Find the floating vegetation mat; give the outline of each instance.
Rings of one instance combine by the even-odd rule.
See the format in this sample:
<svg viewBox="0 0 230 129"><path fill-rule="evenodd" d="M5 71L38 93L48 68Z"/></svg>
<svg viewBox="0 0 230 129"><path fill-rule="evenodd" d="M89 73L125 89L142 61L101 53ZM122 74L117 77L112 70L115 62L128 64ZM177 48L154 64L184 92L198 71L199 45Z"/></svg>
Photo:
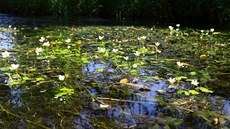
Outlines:
<svg viewBox="0 0 230 129"><path fill-rule="evenodd" d="M61 128L65 129L72 128L98 128L102 129L113 128L230 128L230 106L229 102L230 86L229 82L230 78L230 43L229 38L230 34L225 32L218 32L213 29L207 30L181 29L179 23L174 27L170 26L168 28L121 26L54 27L0 28L0 41L2 46L10 41L10 47L4 47L0 50L1 54L0 61L1 72L0 99L0 124L1 128L41 128L50 129Z"/></svg>

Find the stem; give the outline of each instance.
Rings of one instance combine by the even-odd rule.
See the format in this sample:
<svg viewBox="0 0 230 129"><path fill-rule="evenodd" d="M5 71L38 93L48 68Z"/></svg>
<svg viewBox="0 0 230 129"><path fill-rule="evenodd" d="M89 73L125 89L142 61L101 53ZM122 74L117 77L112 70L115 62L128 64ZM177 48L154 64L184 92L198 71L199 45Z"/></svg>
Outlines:
<svg viewBox="0 0 230 129"><path fill-rule="evenodd" d="M0 107L3 112L7 112L6 113L11 115L17 118L22 119L23 119L22 117L11 112L7 110L0 104ZM27 123L30 123L36 126L46 129L50 129L50 128L40 124L27 119L24 119Z"/></svg>

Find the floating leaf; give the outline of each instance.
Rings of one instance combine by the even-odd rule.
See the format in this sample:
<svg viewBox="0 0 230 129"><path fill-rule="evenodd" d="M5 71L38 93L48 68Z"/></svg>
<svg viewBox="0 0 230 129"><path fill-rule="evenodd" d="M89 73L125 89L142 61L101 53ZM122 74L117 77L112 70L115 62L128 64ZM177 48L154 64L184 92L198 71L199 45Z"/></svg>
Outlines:
<svg viewBox="0 0 230 129"><path fill-rule="evenodd" d="M183 79L187 79L187 77L185 76L178 76L180 77L176 77L177 82L178 81L181 81Z"/></svg>
<svg viewBox="0 0 230 129"><path fill-rule="evenodd" d="M189 92L185 90L178 90L177 93L179 95L183 94L188 95L189 95Z"/></svg>
<svg viewBox="0 0 230 129"><path fill-rule="evenodd" d="M190 72L190 75L194 76L194 75L198 74L197 73L193 71L194 72Z"/></svg>
<svg viewBox="0 0 230 129"><path fill-rule="evenodd" d="M85 58L81 58L81 61L86 64L87 64L91 63Z"/></svg>
<svg viewBox="0 0 230 129"><path fill-rule="evenodd" d="M102 72L106 69L102 68L97 69L98 72Z"/></svg>
<svg viewBox="0 0 230 129"><path fill-rule="evenodd" d="M204 87L199 87L198 89L202 91L202 92L209 93L213 93L213 91L208 89Z"/></svg>
<svg viewBox="0 0 230 129"><path fill-rule="evenodd" d="M159 80L159 77L157 76L142 76L145 78L151 78L155 80Z"/></svg>
<svg viewBox="0 0 230 129"><path fill-rule="evenodd" d="M198 95L200 93L195 90L189 90L188 92L193 95Z"/></svg>
<svg viewBox="0 0 230 129"><path fill-rule="evenodd" d="M2 66L1 71L5 72L11 70L11 67L3 67Z"/></svg>
<svg viewBox="0 0 230 129"><path fill-rule="evenodd" d="M22 81L20 80L14 80L7 83L7 84L11 86L16 85L18 85L22 83Z"/></svg>
<svg viewBox="0 0 230 129"><path fill-rule="evenodd" d="M70 95L74 94L74 89L70 88L62 87L64 88L59 89L60 92L54 95L56 96L53 98L58 98L64 96Z"/></svg>

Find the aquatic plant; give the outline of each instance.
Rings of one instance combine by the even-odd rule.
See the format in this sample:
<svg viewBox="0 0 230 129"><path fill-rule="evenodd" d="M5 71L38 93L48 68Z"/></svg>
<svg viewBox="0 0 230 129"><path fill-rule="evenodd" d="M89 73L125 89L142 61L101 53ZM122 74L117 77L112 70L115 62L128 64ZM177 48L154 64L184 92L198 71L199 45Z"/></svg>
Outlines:
<svg viewBox="0 0 230 129"><path fill-rule="evenodd" d="M169 117L165 113L165 124L161 127L176 126L181 126L184 121L180 119L190 114L198 116L204 121L211 123L209 119L223 114L212 110L212 105L207 94L218 93L220 90L214 90L211 84L220 75L214 74L227 70L226 64L228 64L228 48L225 46L228 40L215 33L210 30L189 30L177 29L181 26L177 25L176 29L163 28L159 29L155 28L135 27L124 26L106 27L102 26L94 27L59 27L45 30L41 29L32 29L35 33L14 47L17 55L14 60L2 56L0 61L1 69L7 76L5 80L7 86L14 90L19 89L23 91L19 98L24 102L21 107L16 109L23 112L29 108L30 110L27 118L35 121L41 119L38 123L43 123L48 126L45 116L54 116L56 123L67 117L70 123L63 123L63 126L70 127L76 119L81 119L83 113L101 112L103 117L107 117L109 112L114 110L119 113L126 114L122 110L116 111L121 105L129 105L125 109L131 105L135 106L145 104L146 107L157 106L162 108L175 116ZM155 124L150 126L157 126L161 125L159 116L154 117ZM199 113L200 107L204 107L203 111L208 110L214 114ZM11 107L3 101L1 110L5 112L5 107ZM105 121L101 122L106 126L110 125L112 120L106 118L107 125ZM90 127L96 127L95 122L89 121ZM146 39L139 41L140 35L146 35ZM28 34L21 29L18 36L22 33L23 36ZM132 114L130 118L136 118L139 114ZM94 120L99 116L93 116L88 120ZM116 123L123 127L121 119ZM220 121L225 122L225 118L221 117ZM11 70L11 64L15 64L13 70ZM99 39L102 34L107 36ZM222 80L225 85L227 80ZM202 34L203 38L199 38ZM23 116L26 114L19 114Z"/></svg>

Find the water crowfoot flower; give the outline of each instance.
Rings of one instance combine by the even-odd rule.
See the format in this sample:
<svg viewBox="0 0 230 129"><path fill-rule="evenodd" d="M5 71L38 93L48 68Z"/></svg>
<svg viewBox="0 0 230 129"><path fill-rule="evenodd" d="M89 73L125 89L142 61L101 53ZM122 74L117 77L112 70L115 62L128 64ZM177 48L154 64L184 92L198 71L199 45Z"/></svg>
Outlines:
<svg viewBox="0 0 230 129"><path fill-rule="evenodd" d="M104 53L106 50L106 48L102 48L98 47L98 51L101 53Z"/></svg>
<svg viewBox="0 0 230 129"><path fill-rule="evenodd" d="M140 54L140 52L136 51L134 54L134 55L139 56Z"/></svg>
<svg viewBox="0 0 230 129"><path fill-rule="evenodd" d="M11 70L15 70L18 69L19 65L20 64L11 64Z"/></svg>
<svg viewBox="0 0 230 129"><path fill-rule="evenodd" d="M148 37L144 36L139 37L137 38L140 42L140 40L144 40Z"/></svg>
<svg viewBox="0 0 230 129"><path fill-rule="evenodd" d="M133 66L132 64L133 68L137 68L137 64L133 64Z"/></svg>
<svg viewBox="0 0 230 129"><path fill-rule="evenodd" d="M40 42L44 42L45 40L44 36L43 38L42 36L39 40Z"/></svg>
<svg viewBox="0 0 230 129"><path fill-rule="evenodd" d="M103 36L99 36L98 39L101 40L105 37Z"/></svg>
<svg viewBox="0 0 230 129"><path fill-rule="evenodd" d="M116 53L117 51L118 53L118 49L113 49L112 52Z"/></svg>
<svg viewBox="0 0 230 129"><path fill-rule="evenodd" d="M65 76L63 75L59 75L58 78L59 80L63 81L65 78Z"/></svg>
<svg viewBox="0 0 230 129"><path fill-rule="evenodd" d="M69 38L65 40L66 43L70 43L71 41L71 39Z"/></svg>
<svg viewBox="0 0 230 129"><path fill-rule="evenodd" d="M50 43L49 42L45 42L42 46L44 46L49 47L50 45Z"/></svg>
<svg viewBox="0 0 230 129"><path fill-rule="evenodd" d="M126 57L123 58L127 61L129 58L127 55Z"/></svg>
<svg viewBox="0 0 230 129"><path fill-rule="evenodd" d="M182 63L178 61L177 64L179 67L183 67L184 66L183 63Z"/></svg>
<svg viewBox="0 0 230 129"><path fill-rule="evenodd" d="M214 28L211 28L210 31L213 32L214 32Z"/></svg>
<svg viewBox="0 0 230 129"><path fill-rule="evenodd" d="M192 80L191 84L195 86L198 86L199 82L195 79L196 80Z"/></svg>
<svg viewBox="0 0 230 129"><path fill-rule="evenodd" d="M180 25L180 24L176 24L176 25L179 29Z"/></svg>
<svg viewBox="0 0 230 129"><path fill-rule="evenodd" d="M9 57L9 53L10 52L6 51L2 53L2 57L5 58Z"/></svg>
<svg viewBox="0 0 230 129"><path fill-rule="evenodd" d="M161 43L157 42L154 44L158 47L160 44Z"/></svg>
<svg viewBox="0 0 230 129"><path fill-rule="evenodd" d="M171 78L171 76L168 80L170 84L172 84L176 82L176 79L175 78Z"/></svg>
<svg viewBox="0 0 230 129"><path fill-rule="evenodd" d="M37 47L35 51L37 55L40 55L40 52L44 51L41 49L43 48L39 48Z"/></svg>
<svg viewBox="0 0 230 129"><path fill-rule="evenodd" d="M171 26L168 27L170 28L168 29L173 30L173 27Z"/></svg>

